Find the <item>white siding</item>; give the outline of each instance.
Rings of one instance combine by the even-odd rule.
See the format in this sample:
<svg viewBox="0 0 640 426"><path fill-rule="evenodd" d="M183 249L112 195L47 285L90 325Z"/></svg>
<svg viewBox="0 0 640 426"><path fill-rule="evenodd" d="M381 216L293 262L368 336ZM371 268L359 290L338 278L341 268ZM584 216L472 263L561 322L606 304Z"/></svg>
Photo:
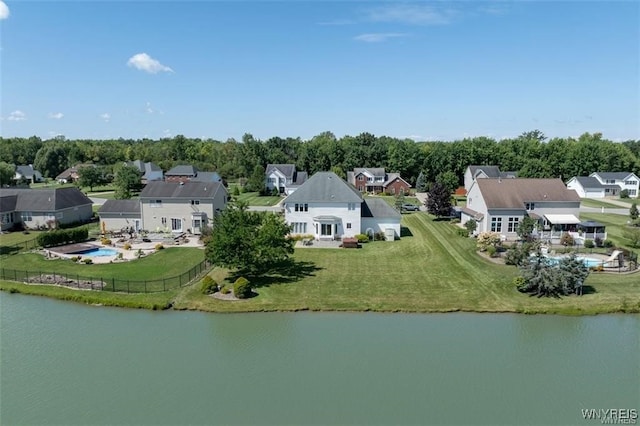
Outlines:
<svg viewBox="0 0 640 426"><path fill-rule="evenodd" d="M287 203L284 207L286 223L290 225L294 223L307 223L307 234L312 234L319 238L319 229L317 233L316 231L313 218L320 216L335 216L340 218L338 224L337 237L352 237L361 232L361 203L354 203L354 210L348 210L348 203L328 203L308 203L308 211L295 211L295 203ZM346 224L352 224L349 229Z"/></svg>
<svg viewBox="0 0 640 426"><path fill-rule="evenodd" d="M400 238L401 227L400 223L401 219L400 217L396 218L362 218L362 225L361 227L362 233L367 233L368 229L372 229L374 233L381 232L385 233L386 229L390 228L394 230L395 238Z"/></svg>
<svg viewBox="0 0 640 426"><path fill-rule="evenodd" d="M476 233L489 231L490 221L488 226L488 218L489 214L485 203L480 191L478 185L472 184L467 196L466 206L470 209L482 214L485 217L477 223ZM469 216L463 215L461 220L463 225L469 220Z"/></svg>

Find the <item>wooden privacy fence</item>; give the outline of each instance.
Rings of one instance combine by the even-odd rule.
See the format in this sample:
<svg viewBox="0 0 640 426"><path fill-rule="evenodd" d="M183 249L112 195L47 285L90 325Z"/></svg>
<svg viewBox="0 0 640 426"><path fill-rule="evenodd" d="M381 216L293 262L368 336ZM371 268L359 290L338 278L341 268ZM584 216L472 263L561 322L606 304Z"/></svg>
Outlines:
<svg viewBox="0 0 640 426"><path fill-rule="evenodd" d="M199 278L208 271L212 264L205 260L190 269L176 276L145 280L133 280L111 277L107 278L87 276L76 274L53 272L20 270L0 268L0 279L4 280L38 284L45 284L56 285L74 288L127 293L153 293L162 292L182 287Z"/></svg>

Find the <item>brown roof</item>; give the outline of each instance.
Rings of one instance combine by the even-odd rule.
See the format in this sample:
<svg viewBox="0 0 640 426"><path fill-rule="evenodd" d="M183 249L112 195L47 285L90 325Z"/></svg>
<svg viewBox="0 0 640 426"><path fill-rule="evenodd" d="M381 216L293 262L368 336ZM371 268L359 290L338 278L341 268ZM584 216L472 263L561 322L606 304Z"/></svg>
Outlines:
<svg viewBox="0 0 640 426"><path fill-rule="evenodd" d="M515 179L479 179L474 182L478 185L486 204L487 208L523 208L525 202L579 202L580 199L575 191L567 189L561 179L535 179L517 178Z"/></svg>

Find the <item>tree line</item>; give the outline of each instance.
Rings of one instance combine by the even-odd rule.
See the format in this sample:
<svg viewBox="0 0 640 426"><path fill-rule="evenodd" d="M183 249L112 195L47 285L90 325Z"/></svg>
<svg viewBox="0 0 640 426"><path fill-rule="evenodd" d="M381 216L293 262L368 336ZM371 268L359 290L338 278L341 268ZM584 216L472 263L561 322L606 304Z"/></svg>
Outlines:
<svg viewBox="0 0 640 426"><path fill-rule="evenodd" d="M477 137L451 141L420 142L366 133L338 138L332 132L324 132L310 139L273 137L263 141L245 133L240 142L234 139L220 141L210 139L188 138L182 135L163 139L67 140L63 135L46 141L37 137L23 138L0 138L0 164L18 165L31 164L46 177L52 179L68 167L81 163L91 163L111 168L126 161L140 160L153 162L166 171L178 164L191 164L204 171L216 171L226 179L250 178L260 168L277 163L295 164L298 169L312 173L331 170L345 178L348 171L356 167L384 167L389 172L398 172L413 186L421 173L427 182L456 179L460 186L463 182L463 174L468 165L496 164L502 171L517 171L519 176L540 178L559 177L566 181L573 176L590 174L595 171L628 171L640 174L640 140L618 143L606 139L599 133L585 133L577 138L548 138L539 130L524 132L518 137L498 141L487 137Z"/></svg>

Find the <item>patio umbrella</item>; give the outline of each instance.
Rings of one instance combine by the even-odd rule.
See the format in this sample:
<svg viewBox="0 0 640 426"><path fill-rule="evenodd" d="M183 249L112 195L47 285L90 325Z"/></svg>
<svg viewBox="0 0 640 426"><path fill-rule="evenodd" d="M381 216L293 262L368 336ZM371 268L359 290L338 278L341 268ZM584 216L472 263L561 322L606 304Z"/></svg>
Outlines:
<svg viewBox="0 0 640 426"><path fill-rule="evenodd" d="M102 229L102 234L106 234L106 225L105 221L102 221L101 227Z"/></svg>

